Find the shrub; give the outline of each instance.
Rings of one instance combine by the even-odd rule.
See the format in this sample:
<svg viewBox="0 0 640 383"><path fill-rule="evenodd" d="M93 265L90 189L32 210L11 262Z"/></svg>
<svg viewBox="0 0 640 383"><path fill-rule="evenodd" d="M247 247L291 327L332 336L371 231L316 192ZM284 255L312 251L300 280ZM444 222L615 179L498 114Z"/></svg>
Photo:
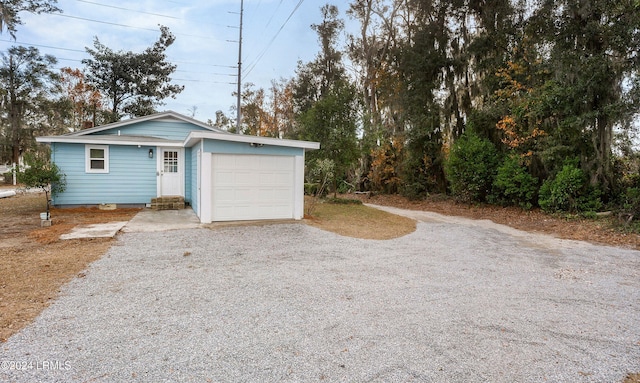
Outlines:
<svg viewBox="0 0 640 383"><path fill-rule="evenodd" d="M335 169L335 162L329 159L317 159L310 164L309 174L308 177L310 182L305 185L305 191L314 192L310 194L313 197L306 202L305 210L307 215L312 215L320 197L326 196L327 192L327 188L329 181L333 178Z"/></svg>
<svg viewBox="0 0 640 383"><path fill-rule="evenodd" d="M5 184L10 185L13 183L13 172L11 171L9 171L2 174L2 178L3 178Z"/></svg>
<svg viewBox="0 0 640 383"><path fill-rule="evenodd" d="M535 200L536 194L538 190L538 179L534 177L528 172L526 167L522 165L520 157L513 155L507 157L497 171L497 175L493 184L493 197L497 202L508 205L516 205L526 209L531 209Z"/></svg>
<svg viewBox="0 0 640 383"><path fill-rule="evenodd" d="M627 187L623 193L619 197L620 201L619 202L618 217L627 223L627 224L634 220L634 218L640 215L640 187Z"/></svg>
<svg viewBox="0 0 640 383"><path fill-rule="evenodd" d="M319 184L317 183L304 183L304 194L306 195L315 196L318 190L319 186Z"/></svg>
<svg viewBox="0 0 640 383"><path fill-rule="evenodd" d="M599 210L602 206L599 189L588 187L585 174L575 165L570 163L564 165L561 171L552 179L546 180L541 187L539 193L539 205L544 211L551 212L579 212Z"/></svg>
<svg viewBox="0 0 640 383"><path fill-rule="evenodd" d="M361 205L363 204L361 200L357 199L339 198L330 198L325 202L333 204L346 205Z"/></svg>
<svg viewBox="0 0 640 383"><path fill-rule="evenodd" d="M473 133L465 132L453 145L449 157L445 163L445 170L452 194L466 201L485 202L490 193L491 189L497 171L498 161L498 154L496 148L489 140L481 138Z"/></svg>
<svg viewBox="0 0 640 383"><path fill-rule="evenodd" d="M66 176L62 173L55 163L49 163L41 159L34 158L27 158L28 167L18 172L18 180L26 185L26 189L35 188L45 192L45 197L47 201L47 215L49 214L50 198L50 194L54 196L65 191L66 187Z"/></svg>
<svg viewBox="0 0 640 383"><path fill-rule="evenodd" d="M400 174L402 165L404 148L403 137L396 137L376 148L371 150L371 167L368 176L373 190L380 191L384 193L393 194L399 191L402 185L402 179Z"/></svg>

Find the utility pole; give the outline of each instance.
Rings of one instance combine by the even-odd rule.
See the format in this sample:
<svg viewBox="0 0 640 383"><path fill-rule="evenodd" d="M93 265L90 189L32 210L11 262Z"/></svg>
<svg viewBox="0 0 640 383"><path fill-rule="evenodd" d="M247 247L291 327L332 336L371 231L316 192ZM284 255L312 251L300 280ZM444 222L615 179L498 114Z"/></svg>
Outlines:
<svg viewBox="0 0 640 383"><path fill-rule="evenodd" d="M237 88L237 134L241 134L241 96L242 80L241 76L242 64L242 41L243 19L243 0L241 0L240 11L239 43L238 65Z"/></svg>

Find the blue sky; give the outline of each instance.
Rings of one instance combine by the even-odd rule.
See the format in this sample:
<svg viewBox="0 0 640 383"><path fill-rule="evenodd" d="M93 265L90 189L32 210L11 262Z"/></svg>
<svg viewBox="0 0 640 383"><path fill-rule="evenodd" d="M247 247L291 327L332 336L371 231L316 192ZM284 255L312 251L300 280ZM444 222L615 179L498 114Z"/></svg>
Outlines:
<svg viewBox="0 0 640 383"><path fill-rule="evenodd" d="M94 36L113 50L130 50L139 52L153 44L159 36L158 24L168 26L177 40L167 51L169 60L179 66L173 76L174 82L185 86L185 90L175 99L165 99L166 105L159 108L186 114L195 106L197 108L195 118L204 121L215 118L215 111L221 110L231 117L230 107L236 102L232 94L236 89L240 0L150 0L132 1L110 0L58 0L58 5L64 12L60 15L42 15L20 14L24 24L19 26L14 43L7 32L0 36L0 50L4 51L14 44L36 46L42 53L53 55L59 59L58 67L82 68L81 60L88 57L84 47L92 47ZM314 0L244 0L243 52L243 83L252 82L258 87L268 89L273 79L293 77L298 60L311 61L319 49L316 33L309 26L321 21L320 7L328 2L337 5L344 19L348 21L344 13L348 6L349 0L318 1Z"/></svg>

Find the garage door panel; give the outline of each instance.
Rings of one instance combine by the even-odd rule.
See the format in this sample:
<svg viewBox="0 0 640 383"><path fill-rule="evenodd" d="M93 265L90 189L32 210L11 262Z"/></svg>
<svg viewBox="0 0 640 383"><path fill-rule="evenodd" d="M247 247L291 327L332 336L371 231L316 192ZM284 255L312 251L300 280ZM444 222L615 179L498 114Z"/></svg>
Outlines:
<svg viewBox="0 0 640 383"><path fill-rule="evenodd" d="M214 221L293 218L294 210L294 170L295 166L294 157L282 156L270 156L214 154L212 158L212 217Z"/></svg>
<svg viewBox="0 0 640 383"><path fill-rule="evenodd" d="M251 188L245 187L235 188L236 193L235 200L239 203L244 204L248 204L251 200L255 198L255 194L253 190Z"/></svg>

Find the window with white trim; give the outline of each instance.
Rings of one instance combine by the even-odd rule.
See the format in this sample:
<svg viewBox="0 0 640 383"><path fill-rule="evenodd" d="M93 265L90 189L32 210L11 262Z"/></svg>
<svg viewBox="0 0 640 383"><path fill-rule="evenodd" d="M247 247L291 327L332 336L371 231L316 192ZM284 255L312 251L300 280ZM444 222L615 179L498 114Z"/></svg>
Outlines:
<svg viewBox="0 0 640 383"><path fill-rule="evenodd" d="M105 145L85 145L85 171L88 173L109 173L109 147Z"/></svg>

